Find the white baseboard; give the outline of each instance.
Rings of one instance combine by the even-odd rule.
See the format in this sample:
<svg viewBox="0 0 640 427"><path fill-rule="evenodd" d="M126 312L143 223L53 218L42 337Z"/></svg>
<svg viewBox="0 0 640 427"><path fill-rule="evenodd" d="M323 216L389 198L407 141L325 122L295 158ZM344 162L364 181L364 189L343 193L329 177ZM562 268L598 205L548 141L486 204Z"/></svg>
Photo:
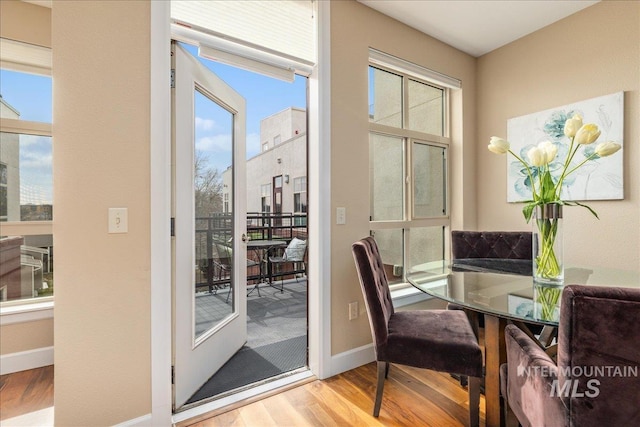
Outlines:
<svg viewBox="0 0 640 427"><path fill-rule="evenodd" d="M118 424L114 427L148 427L152 426L152 414L147 414Z"/></svg>
<svg viewBox="0 0 640 427"><path fill-rule="evenodd" d="M21 352L12 353L0 356L0 375L3 375L20 371L37 368L54 364L54 347L50 346Z"/></svg>
<svg viewBox="0 0 640 427"><path fill-rule="evenodd" d="M375 356L373 344L368 344L354 349L332 356L331 361L331 376L336 375L358 367L371 362L375 360Z"/></svg>

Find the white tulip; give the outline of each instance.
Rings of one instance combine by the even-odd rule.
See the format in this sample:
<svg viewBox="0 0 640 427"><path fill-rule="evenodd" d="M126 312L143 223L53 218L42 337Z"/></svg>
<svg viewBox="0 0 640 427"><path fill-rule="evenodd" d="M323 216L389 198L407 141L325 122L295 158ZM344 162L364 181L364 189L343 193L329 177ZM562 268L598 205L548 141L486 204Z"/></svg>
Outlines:
<svg viewBox="0 0 640 427"><path fill-rule="evenodd" d="M536 167L540 167L546 164L546 155L543 149L538 146L532 148L527 152L527 156L531 165Z"/></svg>
<svg viewBox="0 0 640 427"><path fill-rule="evenodd" d="M582 117L576 113L572 118L568 119L565 123L564 130L564 134L568 137L574 137L579 129L581 128L583 124Z"/></svg>
<svg viewBox="0 0 640 427"><path fill-rule="evenodd" d="M539 146L537 147L544 151L545 155L545 164L551 163L554 159L556 156L558 151L558 147L554 144L549 141L545 141L537 145Z"/></svg>
<svg viewBox="0 0 640 427"><path fill-rule="evenodd" d="M600 157L605 157L613 154L622 148L620 144L610 141L609 141L598 144L595 149L595 153Z"/></svg>
<svg viewBox="0 0 640 427"><path fill-rule="evenodd" d="M596 124L591 123L589 124L584 124L577 132L575 136L575 141L579 144L587 145L592 143L597 140L601 132Z"/></svg>
<svg viewBox="0 0 640 427"><path fill-rule="evenodd" d="M510 148L510 144L508 141L496 136L492 136L489 143L488 148L490 151L496 154L504 154L508 152Z"/></svg>

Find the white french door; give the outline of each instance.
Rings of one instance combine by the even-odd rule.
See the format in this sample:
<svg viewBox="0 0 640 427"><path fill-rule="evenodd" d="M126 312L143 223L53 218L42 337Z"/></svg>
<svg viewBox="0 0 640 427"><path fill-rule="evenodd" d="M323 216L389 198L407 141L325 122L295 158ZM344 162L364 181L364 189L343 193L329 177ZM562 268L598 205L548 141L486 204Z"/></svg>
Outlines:
<svg viewBox="0 0 640 427"><path fill-rule="evenodd" d="M246 118L244 98L208 69L176 42L171 44L175 87L172 98L174 123L173 146L173 216L175 220L173 247L173 275L172 279L174 295L173 322L174 408L178 409L226 362L243 346L247 339L246 302L246 179L245 134ZM218 131L215 137L207 136L204 132L214 128Z"/></svg>

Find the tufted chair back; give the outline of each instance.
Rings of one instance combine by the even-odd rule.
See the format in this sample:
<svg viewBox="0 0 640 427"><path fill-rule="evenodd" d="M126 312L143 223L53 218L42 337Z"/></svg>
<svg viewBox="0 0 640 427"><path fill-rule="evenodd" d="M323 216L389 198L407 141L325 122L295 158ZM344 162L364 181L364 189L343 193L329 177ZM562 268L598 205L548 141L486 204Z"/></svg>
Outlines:
<svg viewBox="0 0 640 427"><path fill-rule="evenodd" d="M508 363L501 373L504 384L503 395L507 396L508 405L523 426L561 426L574 427L635 426L640 425L640 379L637 374L640 363L640 330L637 324L640 317L640 289L614 287L575 285L565 286L563 291L560 312L557 363L524 332L514 325L506 325L505 336Z"/></svg>
<svg viewBox="0 0 640 427"><path fill-rule="evenodd" d="M579 384L579 391L587 393L583 396L562 396L572 426L640 425L640 378L637 373L640 362L640 329L637 324L640 317L640 289L613 287L569 285L565 287L562 296L558 347L559 387L574 385L564 383L571 379ZM582 368L583 377L570 377L581 373L577 368ZM599 373L594 367L601 367ZM611 370L603 371L602 366ZM589 380L593 389L588 388ZM593 395L597 389L597 397Z"/></svg>
<svg viewBox="0 0 640 427"><path fill-rule="evenodd" d="M370 322L376 355L379 355L379 349L384 347L387 341L388 335L388 322L394 312L394 309L383 264L378 247L373 237L367 237L356 242L352 246L352 250L362 289Z"/></svg>
<svg viewBox="0 0 640 427"><path fill-rule="evenodd" d="M496 231L463 231L455 230L451 232L452 238L452 251L453 259L484 258L515 259L531 260L532 256L532 232Z"/></svg>

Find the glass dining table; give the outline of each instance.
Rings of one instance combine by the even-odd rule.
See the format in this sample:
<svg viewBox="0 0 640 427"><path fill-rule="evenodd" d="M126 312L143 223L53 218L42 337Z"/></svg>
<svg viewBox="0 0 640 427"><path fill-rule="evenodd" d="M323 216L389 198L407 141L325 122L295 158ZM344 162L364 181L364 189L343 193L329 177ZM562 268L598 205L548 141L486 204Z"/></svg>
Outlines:
<svg viewBox="0 0 640 427"><path fill-rule="evenodd" d="M558 326L558 317L541 319L535 310L533 281L529 267L522 263L531 261L495 260L476 260L443 260L416 265L409 269L407 279L409 283L424 293L456 305L460 308L484 315L486 426L504 426L504 416L501 406L499 368L506 360L504 329L507 323L514 323L524 328L531 324L552 327ZM567 267L565 271L565 284L579 284L639 288L640 284L640 272L603 268Z"/></svg>

